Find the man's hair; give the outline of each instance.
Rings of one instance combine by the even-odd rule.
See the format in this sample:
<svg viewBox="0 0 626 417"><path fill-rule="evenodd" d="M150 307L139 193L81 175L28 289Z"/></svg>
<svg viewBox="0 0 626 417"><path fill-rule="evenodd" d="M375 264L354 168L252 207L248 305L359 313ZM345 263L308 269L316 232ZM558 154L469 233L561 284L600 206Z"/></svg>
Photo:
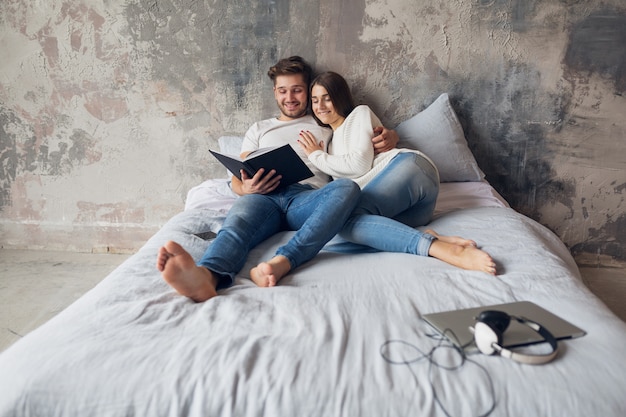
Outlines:
<svg viewBox="0 0 626 417"><path fill-rule="evenodd" d="M309 85L313 73L312 68L304 59L299 56L291 56L291 57L282 59L269 69L268 75L275 85L277 76L286 75L302 74L307 86Z"/></svg>
<svg viewBox="0 0 626 417"><path fill-rule="evenodd" d="M335 110L341 117L346 117L354 110L355 106L351 92L347 82L342 76L334 72L329 71L319 74L311 83L311 89L316 85L320 85L326 89ZM321 123L319 119L317 123Z"/></svg>

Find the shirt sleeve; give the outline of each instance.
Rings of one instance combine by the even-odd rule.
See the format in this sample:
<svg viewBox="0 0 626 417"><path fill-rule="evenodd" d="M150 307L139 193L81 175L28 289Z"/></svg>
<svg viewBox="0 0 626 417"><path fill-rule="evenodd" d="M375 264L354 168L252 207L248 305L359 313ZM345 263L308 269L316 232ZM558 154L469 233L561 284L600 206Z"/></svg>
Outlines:
<svg viewBox="0 0 626 417"><path fill-rule="evenodd" d="M320 151L315 151L309 155L309 160L319 169L327 174L337 178L359 178L371 169L375 155L371 140L374 136L373 127L381 125L378 117L366 106L357 106L350 114L339 128L333 134L328 153Z"/></svg>
<svg viewBox="0 0 626 417"><path fill-rule="evenodd" d="M249 152L255 151L255 150L259 149L259 129L258 122L252 125L247 131L243 139L242 145L240 153Z"/></svg>

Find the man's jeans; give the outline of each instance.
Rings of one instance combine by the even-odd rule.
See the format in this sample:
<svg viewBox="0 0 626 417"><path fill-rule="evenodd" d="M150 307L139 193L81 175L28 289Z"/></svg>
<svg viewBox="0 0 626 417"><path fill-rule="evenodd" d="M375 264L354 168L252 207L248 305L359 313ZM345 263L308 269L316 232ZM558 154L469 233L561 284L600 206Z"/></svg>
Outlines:
<svg viewBox="0 0 626 417"><path fill-rule="evenodd" d="M209 269L220 277L218 288L222 288L232 285L234 276L245 264L249 251L257 245L276 233L286 230L293 230L297 231L287 244L278 248L276 255L283 255L289 260L292 270L313 258L321 249L342 227L359 201L360 190L357 184L348 179L338 179L319 189L313 189L310 185L295 184L266 195L254 194L243 196L237 199L228 214L222 227L198 264Z"/></svg>
<svg viewBox="0 0 626 417"><path fill-rule="evenodd" d="M439 190L439 179L436 171L429 161L417 154L410 152L404 152L395 156L382 172L363 188L360 202L338 237L332 240L324 249L332 251L347 253L381 251L408 253L426 256L434 237L413 228L427 224L432 218Z"/></svg>

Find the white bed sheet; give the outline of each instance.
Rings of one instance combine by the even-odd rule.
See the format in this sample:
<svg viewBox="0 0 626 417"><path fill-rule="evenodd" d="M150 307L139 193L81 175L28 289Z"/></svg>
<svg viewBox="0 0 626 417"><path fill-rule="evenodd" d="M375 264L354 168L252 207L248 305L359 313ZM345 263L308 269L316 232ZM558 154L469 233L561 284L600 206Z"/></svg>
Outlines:
<svg viewBox="0 0 626 417"><path fill-rule="evenodd" d="M626 326L587 290L567 249L548 229L506 207L479 207L460 209L450 208L428 225L443 234L458 234L475 240L498 261L499 277L460 270L432 258L390 253L347 255L325 252L287 277L275 289L259 288L246 278L249 268L269 256L292 232L281 233L253 250L235 285L205 303L195 304L173 292L153 266L158 247L168 239L179 241L198 259L209 243L195 235L218 230L224 213L205 209L190 209L173 218L143 248L69 308L0 354L0 417L42 416L407 416L479 416L492 409L491 416L626 416L623 388L626 377ZM560 343L561 352L554 362L541 366L521 365L502 358L472 355L456 370L444 368L458 361L460 355L447 344L431 337L432 331L419 317L425 313L515 301L531 300L588 331L585 337ZM392 365L384 358L411 363L406 365Z"/></svg>

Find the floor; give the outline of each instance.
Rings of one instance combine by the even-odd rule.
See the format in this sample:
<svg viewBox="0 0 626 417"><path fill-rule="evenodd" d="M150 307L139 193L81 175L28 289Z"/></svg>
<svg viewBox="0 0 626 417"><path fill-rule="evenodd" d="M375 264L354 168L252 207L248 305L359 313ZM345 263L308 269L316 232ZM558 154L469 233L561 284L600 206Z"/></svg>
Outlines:
<svg viewBox="0 0 626 417"><path fill-rule="evenodd" d="M131 255L98 254L0 249L0 352L57 314L94 286Z"/></svg>
<svg viewBox="0 0 626 417"><path fill-rule="evenodd" d="M0 352L54 316L94 286L130 256L114 254L94 254L61 252L0 249ZM622 320L626 321L626 305L622 302L626 297L626 270L622 264L622 268L608 268L582 267L581 272L588 287L612 309Z"/></svg>

